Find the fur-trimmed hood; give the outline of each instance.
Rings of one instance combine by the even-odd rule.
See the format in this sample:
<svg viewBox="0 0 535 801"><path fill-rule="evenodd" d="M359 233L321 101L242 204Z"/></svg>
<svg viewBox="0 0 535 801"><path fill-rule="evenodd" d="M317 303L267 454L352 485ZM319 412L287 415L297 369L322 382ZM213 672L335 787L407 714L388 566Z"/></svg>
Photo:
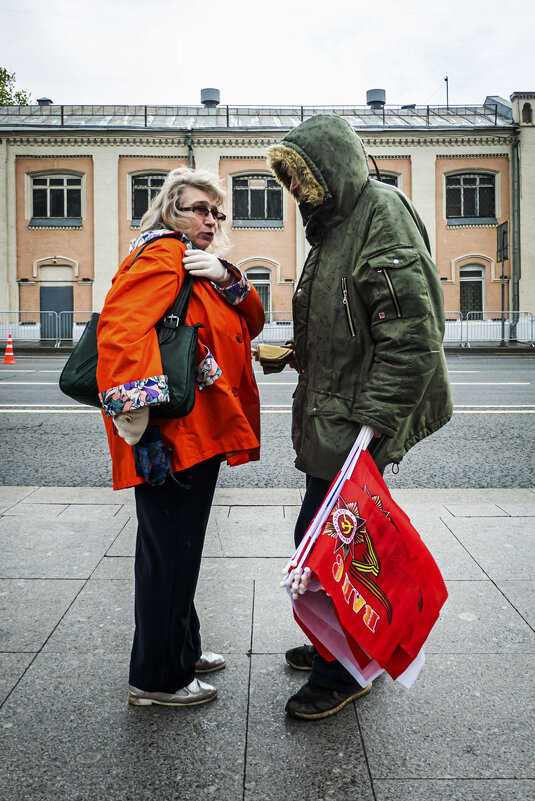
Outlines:
<svg viewBox="0 0 535 801"><path fill-rule="evenodd" d="M318 115L306 120L284 137L280 144L272 146L268 151L267 160L278 181L288 189L293 176L299 181L302 190L300 206L308 206L306 217L328 227L336 225L348 216L354 208L368 180L369 173L367 156L362 141L347 122L342 117L335 115Z"/></svg>

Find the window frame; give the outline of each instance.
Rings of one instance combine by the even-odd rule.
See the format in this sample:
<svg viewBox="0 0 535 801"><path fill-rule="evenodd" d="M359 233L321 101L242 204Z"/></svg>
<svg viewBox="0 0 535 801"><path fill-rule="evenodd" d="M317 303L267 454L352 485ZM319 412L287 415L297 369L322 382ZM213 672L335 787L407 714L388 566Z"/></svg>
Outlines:
<svg viewBox="0 0 535 801"><path fill-rule="evenodd" d="M85 173L66 169L51 169L32 172L26 174L26 186L27 212L26 217L29 221L29 228L81 228L86 215L85 202L86 194L85 190L86 186ZM75 216L66 214L62 216L51 215L51 191L61 187L54 187L49 182L63 180L63 204L64 212L68 211L67 204L68 200L67 193L69 188L67 181L78 180L79 185L71 189L78 189L80 194L79 199L80 214ZM35 186L35 181L46 181L44 188L46 194L47 216L38 216L34 214L35 207L34 191L39 191L39 185Z"/></svg>
<svg viewBox="0 0 535 801"><path fill-rule="evenodd" d="M150 170L144 169L128 173L127 178L128 183L127 188L127 218L131 224L132 228L139 228L142 217L134 217L134 198L135 200L134 183L135 179L144 178L149 178L162 177L164 182L170 170L161 170L157 169ZM153 198L152 197L146 210L147 211Z"/></svg>
<svg viewBox="0 0 535 801"><path fill-rule="evenodd" d="M270 269L262 265L256 264L245 269L245 274L248 280L257 291L261 300L262 300L262 294L258 288L267 287L268 291L268 308L265 307L263 301L262 302L264 309L265 322L270 323L273 312L272 303L272 273ZM256 271L266 276L264 278L256 279L250 277L250 273L254 273Z"/></svg>
<svg viewBox="0 0 535 801"><path fill-rule="evenodd" d="M465 320L466 316L461 307L461 300L462 284L469 283L479 283L481 291L481 309L469 310L475 312L480 312L484 313L486 310L486 266L476 263L468 263L459 267L459 310ZM475 272L477 270L479 275L470 275L469 272Z"/></svg>
<svg viewBox="0 0 535 801"><path fill-rule="evenodd" d="M232 227L241 229L254 228L284 228L285 212L285 201L284 194L281 187L271 173L260 170L248 170L238 173L234 173L229 176L230 180L231 216ZM264 199L265 217L235 217L235 181L245 179L264 179L268 182L272 182L274 188L280 192L280 217L267 217L268 209L268 189L267 182L264 191L265 195ZM251 213L251 196L250 198L251 187L248 187L248 209L250 215Z"/></svg>
<svg viewBox="0 0 535 801"><path fill-rule="evenodd" d="M500 183L499 179L500 173L492 170L478 169L471 168L462 170L451 170L444 174L444 217L448 227L493 225L497 225L498 221L500 201ZM459 187L461 190L461 211L463 211L464 203L464 188L462 184L462 179L467 177L479 179L476 186L477 190L476 199L476 205L479 206L480 188L487 188L485 187L480 187L479 180L481 177L493 178L494 202L494 216L448 216L448 179L459 178Z"/></svg>
<svg viewBox="0 0 535 801"><path fill-rule="evenodd" d="M394 186L399 189L402 187L400 187L401 175L390 171L381 170L379 167L379 171L381 178L381 182L390 185ZM374 171L370 171L370 179L372 180L379 181L379 179ZM384 181L383 178L390 179L390 181L388 180ZM394 183L391 182L392 178L396 182Z"/></svg>

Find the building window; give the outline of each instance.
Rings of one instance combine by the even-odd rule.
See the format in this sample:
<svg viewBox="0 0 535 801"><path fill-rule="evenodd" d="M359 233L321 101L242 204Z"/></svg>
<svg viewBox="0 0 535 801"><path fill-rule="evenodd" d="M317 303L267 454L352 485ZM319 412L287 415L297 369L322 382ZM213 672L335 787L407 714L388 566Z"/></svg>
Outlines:
<svg viewBox="0 0 535 801"><path fill-rule="evenodd" d="M446 216L450 225L472 223L496 223L495 208L495 176L487 173L462 173L446 176Z"/></svg>
<svg viewBox="0 0 535 801"><path fill-rule="evenodd" d="M132 176L132 223L139 223L141 219L152 203L154 199L159 192L165 180L166 175L158 174L145 174Z"/></svg>
<svg viewBox="0 0 535 801"><path fill-rule="evenodd" d="M32 216L30 225L37 226L54 226L81 227L81 204L82 178L68 175L62 176L56 174L48 176L37 176L32 178Z"/></svg>
<svg viewBox="0 0 535 801"><path fill-rule="evenodd" d="M246 275L251 284L254 286L258 293L264 309L266 322L271 322L271 275L268 269L259 267L255 267L246 271Z"/></svg>
<svg viewBox="0 0 535 801"><path fill-rule="evenodd" d="M476 265L470 265L460 268L459 278L460 280L460 310L465 320L467 315L471 311L470 319L482 319L481 313L484 309L484 268Z"/></svg>
<svg viewBox="0 0 535 801"><path fill-rule="evenodd" d="M255 175L237 176L233 178L232 190L233 208L233 227L282 227L282 189L275 179L266 175L256 174Z"/></svg>
<svg viewBox="0 0 535 801"><path fill-rule="evenodd" d="M532 107L530 103L524 103L522 110L522 122L525 124L532 124L533 120L532 115Z"/></svg>
<svg viewBox="0 0 535 801"><path fill-rule="evenodd" d="M387 174L380 171L380 182L388 184L397 187L398 185L398 176L391 174ZM379 180L376 173L372 172L369 177L375 180Z"/></svg>

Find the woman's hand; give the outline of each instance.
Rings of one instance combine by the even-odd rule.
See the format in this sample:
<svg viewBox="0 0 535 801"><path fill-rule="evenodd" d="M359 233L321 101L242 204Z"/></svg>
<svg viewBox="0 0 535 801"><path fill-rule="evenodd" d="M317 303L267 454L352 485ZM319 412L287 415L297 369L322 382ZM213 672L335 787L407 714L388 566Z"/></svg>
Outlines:
<svg viewBox="0 0 535 801"><path fill-rule="evenodd" d="M149 406L147 405L137 409L120 414L113 417L113 422L119 435L130 445L135 445L141 438L149 422Z"/></svg>
<svg viewBox="0 0 535 801"><path fill-rule="evenodd" d="M183 261L184 267L194 277L207 279L212 281L221 287L225 288L235 283L235 279L231 272L226 268L216 256L201 250L186 249Z"/></svg>

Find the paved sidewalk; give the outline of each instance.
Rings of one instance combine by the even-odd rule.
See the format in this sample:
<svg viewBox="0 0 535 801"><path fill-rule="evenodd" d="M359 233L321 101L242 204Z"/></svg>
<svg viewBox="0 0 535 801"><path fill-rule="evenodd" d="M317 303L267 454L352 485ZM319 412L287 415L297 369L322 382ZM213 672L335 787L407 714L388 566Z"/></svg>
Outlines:
<svg viewBox="0 0 535 801"><path fill-rule="evenodd" d="M383 676L376 680L372 692L330 719L311 723L286 719L283 704L306 677L284 665L284 650L305 640L292 619L288 597L279 586L281 569L291 552L292 532L301 497L300 489L218 490L212 514L197 598L205 647L228 655L228 667L211 679L220 691L216 702L189 710L130 707L126 700L127 667L132 630L134 523L133 492L93 488L0 487L0 796L3 801L228 801L519 801L535 799L534 729L535 595L533 582L535 490L395 490L393 494L410 516L438 562L451 595L426 647L427 665L410 692Z"/></svg>

